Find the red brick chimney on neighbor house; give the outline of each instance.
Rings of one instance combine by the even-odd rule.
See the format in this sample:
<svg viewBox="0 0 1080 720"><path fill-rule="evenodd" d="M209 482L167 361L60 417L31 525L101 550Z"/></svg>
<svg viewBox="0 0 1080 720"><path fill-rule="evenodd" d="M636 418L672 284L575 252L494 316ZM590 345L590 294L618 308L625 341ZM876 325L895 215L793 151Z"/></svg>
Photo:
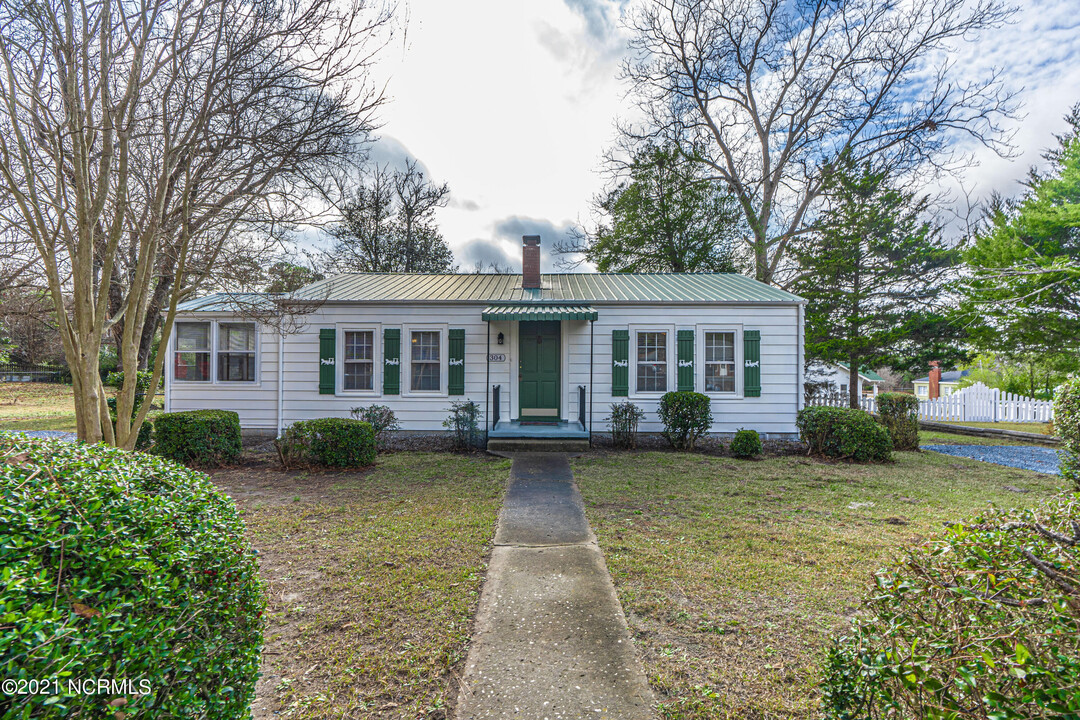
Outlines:
<svg viewBox="0 0 1080 720"><path fill-rule="evenodd" d="M929 375L929 392L928 394L930 399L935 399L940 397L940 392L941 370L939 361L931 361Z"/></svg>
<svg viewBox="0 0 1080 720"><path fill-rule="evenodd" d="M540 235L531 235L523 237L523 266L522 289L541 289L540 270Z"/></svg>

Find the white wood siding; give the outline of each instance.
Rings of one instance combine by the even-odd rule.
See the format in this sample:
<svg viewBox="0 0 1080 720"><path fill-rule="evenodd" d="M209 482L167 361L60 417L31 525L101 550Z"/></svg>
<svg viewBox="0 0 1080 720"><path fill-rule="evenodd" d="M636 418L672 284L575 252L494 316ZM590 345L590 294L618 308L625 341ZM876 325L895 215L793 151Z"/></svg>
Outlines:
<svg viewBox="0 0 1080 720"><path fill-rule="evenodd" d="M404 431L439 431L453 400L476 400L483 410L487 427L491 385L501 387L501 415L503 420L517 417L517 322L491 322L491 352L506 354L505 363L486 363L488 326L481 318L483 305L404 305L327 305L307 318L303 330L284 339L285 385L283 391L283 426L304 418L348 417L352 407L375 403L393 408ZM560 403L562 419L578 419L578 385L591 386L593 430L606 432L610 403L627 399L611 397L611 331L641 324L669 325L676 331L704 325L741 325L743 329L761 331L761 397L713 398L714 432L731 433L744 426L775 437L795 434L795 415L801 403L802 346L797 305L594 305L599 315L593 329L593 378L590 384L590 323L584 320L562 322ZM378 372L377 395L346 395L337 382L337 395L319 395L319 329L341 325L377 323L385 328L438 323L465 330L465 396L413 397L381 394L382 372ZM264 328L260 333L258 384L241 387L223 383L177 383L168 378L168 398L171 411L216 407L238 411L244 428L274 429L277 425L277 335ZM662 428L657 417L658 398L634 398L633 337L631 341L631 398L647 413L641 431L658 433ZM401 334L401 387L407 387L409 338ZM676 342L671 337L669 362L676 363ZM500 347L495 340L502 331L505 343ZM443 364L448 349L441 347ZM381 370L381 352L375 359Z"/></svg>

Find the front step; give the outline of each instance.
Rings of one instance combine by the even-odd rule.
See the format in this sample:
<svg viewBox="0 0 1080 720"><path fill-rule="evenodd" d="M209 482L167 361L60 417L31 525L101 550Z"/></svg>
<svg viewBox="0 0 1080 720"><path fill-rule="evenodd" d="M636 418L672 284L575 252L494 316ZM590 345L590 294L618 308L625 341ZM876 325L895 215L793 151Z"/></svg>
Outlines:
<svg viewBox="0 0 1080 720"><path fill-rule="evenodd" d="M589 438L553 438L531 437L529 438L489 438L487 444L487 450L493 452L558 452L577 453L589 451Z"/></svg>

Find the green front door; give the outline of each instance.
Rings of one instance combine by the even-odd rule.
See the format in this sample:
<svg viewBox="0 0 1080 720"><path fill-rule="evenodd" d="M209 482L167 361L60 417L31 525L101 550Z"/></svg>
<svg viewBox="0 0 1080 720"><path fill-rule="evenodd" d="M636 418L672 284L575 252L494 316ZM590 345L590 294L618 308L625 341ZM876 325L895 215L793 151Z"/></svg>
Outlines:
<svg viewBox="0 0 1080 720"><path fill-rule="evenodd" d="M523 420L559 420L560 324L559 320L538 322L520 322L519 330L519 418Z"/></svg>

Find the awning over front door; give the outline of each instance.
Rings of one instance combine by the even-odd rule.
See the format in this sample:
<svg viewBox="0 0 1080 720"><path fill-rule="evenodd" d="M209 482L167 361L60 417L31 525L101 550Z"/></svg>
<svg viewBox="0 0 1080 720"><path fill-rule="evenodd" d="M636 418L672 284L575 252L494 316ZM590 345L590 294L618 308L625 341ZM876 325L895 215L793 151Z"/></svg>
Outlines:
<svg viewBox="0 0 1080 720"><path fill-rule="evenodd" d="M492 305L485 308L482 314L483 321L543 321L566 320L584 320L595 321L598 317L595 309L589 305L579 304L572 305L544 303L528 303L526 304L508 304Z"/></svg>

